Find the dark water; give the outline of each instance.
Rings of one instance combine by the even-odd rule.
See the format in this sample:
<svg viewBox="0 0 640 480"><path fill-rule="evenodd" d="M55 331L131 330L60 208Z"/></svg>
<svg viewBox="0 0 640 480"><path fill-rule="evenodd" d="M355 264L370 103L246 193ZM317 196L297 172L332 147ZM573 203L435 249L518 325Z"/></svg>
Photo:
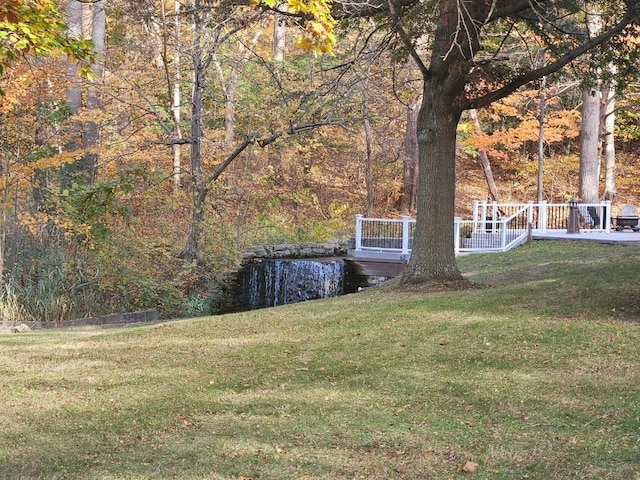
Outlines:
<svg viewBox="0 0 640 480"><path fill-rule="evenodd" d="M310 259L306 260L264 260L260 262L247 265L241 270L240 281L242 310L248 310L294 303L315 299L331 297L353 292L354 288L350 279L349 270L341 259Z"/></svg>

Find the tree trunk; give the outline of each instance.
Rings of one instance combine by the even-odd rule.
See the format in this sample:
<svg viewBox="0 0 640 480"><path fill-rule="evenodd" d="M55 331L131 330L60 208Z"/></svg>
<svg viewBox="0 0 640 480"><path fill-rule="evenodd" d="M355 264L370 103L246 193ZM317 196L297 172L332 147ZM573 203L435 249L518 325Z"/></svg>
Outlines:
<svg viewBox="0 0 640 480"><path fill-rule="evenodd" d="M404 145L403 168L403 178L400 197L400 203L399 208L402 214L412 215L416 212L417 198L418 168L418 162L417 121L421 100L419 98L409 104L407 111L407 125Z"/></svg>
<svg viewBox="0 0 640 480"><path fill-rule="evenodd" d="M195 0L194 17L192 28L193 36L191 53L193 70L191 104L190 133L190 172L191 176L190 187L190 192L192 200L191 211L191 220L185 246L180 255L185 260L189 262L196 261L202 229L202 224L204 217L204 200L206 196L206 187L203 183L202 176L201 146L202 132L201 126L202 118L202 107L203 97L202 90L205 82L204 73L206 63L202 57L202 39L201 35L203 22L198 11L199 2Z"/></svg>
<svg viewBox="0 0 640 480"><path fill-rule="evenodd" d="M499 198L489 159L486 150L479 150L478 153L481 167L483 171L490 195L493 201L499 202ZM478 117L476 108L469 110L469 114L475 129L477 133L482 133L481 126Z"/></svg>
<svg viewBox="0 0 640 480"><path fill-rule="evenodd" d="M599 201L598 188L599 166L599 138L601 91L597 88L593 88L583 93L582 120L580 139L580 158L579 181L579 189L578 196L582 202L593 203Z"/></svg>
<svg viewBox="0 0 640 480"><path fill-rule="evenodd" d="M82 105L82 88L80 80L78 76L78 65L73 59L67 59L67 69L68 85L66 89L66 101L72 114L76 114L80 109ZM82 14L83 4L76 0L67 0L66 4L67 36L71 39L82 39Z"/></svg>
<svg viewBox="0 0 640 480"><path fill-rule="evenodd" d="M261 35L265 23L263 19L259 24L255 33L248 45L238 41L238 51L232 60L232 64L229 73L227 77L225 77L224 71L219 61L215 58L215 65L223 92L225 103L225 127L224 148L229 149L233 146L235 134L236 104L236 100L239 78L240 73L242 69L251 58L251 54Z"/></svg>
<svg viewBox="0 0 640 480"><path fill-rule="evenodd" d="M462 276L456 264L454 248L454 229L456 166L456 133L462 110L456 107L458 95L462 92L463 86L459 82L447 92L443 85L451 80L446 76L442 79L437 77L425 78L422 103L418 114L417 133L419 156L418 174L420 187L417 196L417 214L411 258L402 279L402 283L421 283L435 280L440 281L460 280Z"/></svg>
<svg viewBox="0 0 640 480"><path fill-rule="evenodd" d="M582 121L580 135L579 191L578 196L582 202L591 203L598 201L600 156L599 146L600 136L600 118L602 94L599 84L584 92L582 96ZM596 11L586 11L586 19L587 33L590 38L599 34L602 29L601 17ZM587 7L594 7L588 3Z"/></svg>
<svg viewBox="0 0 640 480"><path fill-rule="evenodd" d="M614 139L615 117L615 89L611 84L607 84L603 90L602 121L602 135L603 153L605 169L605 183L603 197L606 200L613 200L617 196L617 192L615 178L615 148Z"/></svg>
<svg viewBox="0 0 640 480"><path fill-rule="evenodd" d="M275 13L273 19L274 24L273 27L273 60L276 62L283 62L285 57L284 58L286 43L286 23L284 14Z"/></svg>
<svg viewBox="0 0 640 480"><path fill-rule="evenodd" d="M182 139L182 133L180 124L181 120L181 106L182 98L180 85L182 77L181 72L181 52L180 48L181 34L180 8L181 2L175 0L174 7L174 50L173 67L172 104L171 108L173 120L173 132L177 140ZM180 191L181 185L181 145L177 143L173 146L173 188L174 192Z"/></svg>
<svg viewBox="0 0 640 480"><path fill-rule="evenodd" d="M374 173L374 162L372 150L372 140L371 125L369 119L367 91L366 83L362 89L362 109L361 109L363 125L365 146L365 179L367 195L366 202L366 213L369 218L375 216L375 209L377 194Z"/></svg>
<svg viewBox="0 0 640 480"><path fill-rule="evenodd" d="M105 43L106 33L106 23L105 0L101 0L93 4L93 10L91 26L91 38L94 44L95 61L91 66L93 81L87 92L87 108L93 111L93 118L85 123L84 129L85 133L83 139L83 147L91 151L87 151L84 155L84 173L90 181L94 181L97 175L98 159L98 154L96 150L99 142L99 128L95 118L99 116L97 112L101 109L100 86L103 78L104 68Z"/></svg>

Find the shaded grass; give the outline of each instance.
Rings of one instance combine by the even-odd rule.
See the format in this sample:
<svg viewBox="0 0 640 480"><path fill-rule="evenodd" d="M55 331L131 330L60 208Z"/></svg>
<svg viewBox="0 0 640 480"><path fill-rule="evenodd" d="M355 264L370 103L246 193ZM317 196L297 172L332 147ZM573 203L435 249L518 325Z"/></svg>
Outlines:
<svg viewBox="0 0 640 480"><path fill-rule="evenodd" d="M462 257L459 264L467 277L487 288L445 292L377 289L343 297L239 314L125 329L64 331L0 337L0 478L140 479L144 478L279 479L446 479L450 478L535 479L637 479L640 474L640 352L639 247L536 242L508 253ZM474 473L463 469L476 464Z"/></svg>

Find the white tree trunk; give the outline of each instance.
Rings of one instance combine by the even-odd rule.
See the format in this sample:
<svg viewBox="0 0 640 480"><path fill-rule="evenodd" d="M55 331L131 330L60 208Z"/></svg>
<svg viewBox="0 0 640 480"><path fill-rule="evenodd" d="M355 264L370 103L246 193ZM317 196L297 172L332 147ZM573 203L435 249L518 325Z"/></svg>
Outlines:
<svg viewBox="0 0 640 480"><path fill-rule="evenodd" d="M614 139L615 117L615 88L609 83L603 90L602 115L602 134L603 154L605 169L605 182L603 196L605 200L613 200L617 195L615 172L615 148Z"/></svg>
<svg viewBox="0 0 640 480"><path fill-rule="evenodd" d="M276 13L273 19L274 23L273 28L273 60L277 62L283 62L285 57L286 37L286 27L285 16L280 14Z"/></svg>
<svg viewBox="0 0 640 480"><path fill-rule="evenodd" d="M181 84L181 53L180 48L181 34L180 9L181 3L175 0L174 5L174 50L173 69L174 73L172 93L172 104L171 108L174 124L173 128L176 139L181 139L182 135L180 123L181 121L181 104L182 100L180 84ZM178 191L181 186L181 145L177 143L173 145L173 188L174 192Z"/></svg>

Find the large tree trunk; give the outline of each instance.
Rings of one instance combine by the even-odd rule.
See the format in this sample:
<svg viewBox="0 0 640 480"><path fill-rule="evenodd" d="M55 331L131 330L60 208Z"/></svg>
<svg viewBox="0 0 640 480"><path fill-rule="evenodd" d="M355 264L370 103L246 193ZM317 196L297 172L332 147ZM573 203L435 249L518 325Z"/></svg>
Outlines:
<svg viewBox="0 0 640 480"><path fill-rule="evenodd" d="M593 203L598 201L600 156L599 144L600 138L600 118L602 94L598 81L597 85L583 92L582 99L582 121L580 135L579 191L578 196L582 202ZM602 26L601 18L597 11L587 11L585 20L589 37L593 37L600 33ZM587 1L587 7L594 8Z"/></svg>
<svg viewBox="0 0 640 480"><path fill-rule="evenodd" d="M580 158L579 181L579 190L578 195L581 201L587 203L599 202L598 187L599 165L599 138L601 91L597 88L593 88L583 93L582 122L580 140Z"/></svg>
<svg viewBox="0 0 640 480"><path fill-rule="evenodd" d="M417 132L419 152L419 160L418 173L420 186L417 197L417 217L411 258L402 280L403 283L421 283L435 280L440 281L458 280L462 277L455 261L453 220L455 211L456 153L456 133L462 110L456 107L458 95L463 91L453 88L447 93L443 88L444 80L440 81L436 78L425 78L422 104L418 115Z"/></svg>

